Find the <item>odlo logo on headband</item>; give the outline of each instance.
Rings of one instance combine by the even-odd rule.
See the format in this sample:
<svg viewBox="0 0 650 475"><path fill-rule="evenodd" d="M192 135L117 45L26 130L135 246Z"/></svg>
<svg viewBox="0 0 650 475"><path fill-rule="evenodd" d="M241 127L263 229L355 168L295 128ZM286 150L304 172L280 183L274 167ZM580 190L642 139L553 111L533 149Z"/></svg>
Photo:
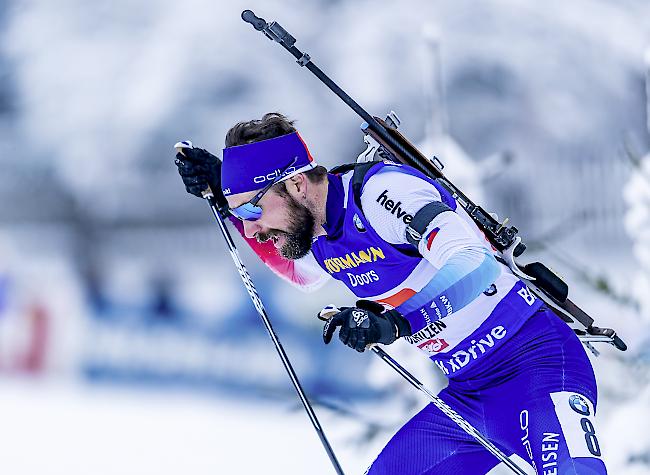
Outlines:
<svg viewBox="0 0 650 475"><path fill-rule="evenodd" d="M257 184L263 183L266 181L272 181L280 177L281 169L277 169L272 172L268 174L264 175L256 176L253 178L253 182ZM290 167L281 175L285 176L292 173L296 171L296 167Z"/></svg>

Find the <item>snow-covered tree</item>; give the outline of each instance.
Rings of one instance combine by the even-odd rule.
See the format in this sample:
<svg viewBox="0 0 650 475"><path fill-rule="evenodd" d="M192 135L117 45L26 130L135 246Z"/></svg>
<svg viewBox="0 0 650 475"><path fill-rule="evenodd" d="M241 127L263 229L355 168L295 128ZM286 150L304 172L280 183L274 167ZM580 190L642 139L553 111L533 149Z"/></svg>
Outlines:
<svg viewBox="0 0 650 475"><path fill-rule="evenodd" d="M633 250L638 266L638 270L633 285L633 290L640 304L641 313L650 323L650 192L650 152L640 159L635 169L623 190L624 197L628 205L628 210L625 216L625 227L633 242ZM646 53L646 78L648 129L650 134L650 48Z"/></svg>

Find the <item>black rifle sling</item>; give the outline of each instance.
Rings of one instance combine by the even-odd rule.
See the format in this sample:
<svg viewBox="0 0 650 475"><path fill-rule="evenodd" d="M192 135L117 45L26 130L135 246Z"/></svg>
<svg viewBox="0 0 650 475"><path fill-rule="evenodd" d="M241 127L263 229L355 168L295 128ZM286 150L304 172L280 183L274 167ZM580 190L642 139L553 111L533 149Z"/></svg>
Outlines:
<svg viewBox="0 0 650 475"><path fill-rule="evenodd" d="M361 193L366 174L381 161L373 161L361 163L340 165L331 169L330 173L340 174L345 173L353 169L354 171L352 179L352 190L354 202L363 215L363 209L361 203ZM387 244L390 244L400 252L405 255L412 257L422 257L417 249L417 245L415 245L415 249L409 249L398 247L390 243Z"/></svg>
<svg viewBox="0 0 650 475"><path fill-rule="evenodd" d="M422 207L415 215L406 229L406 240L417 249L420 241L431 221L442 212L448 211L452 211L450 207L444 203L439 201L434 201Z"/></svg>
<svg viewBox="0 0 650 475"><path fill-rule="evenodd" d="M443 202L435 201L424 206L415 214L406 231L406 239L411 245L415 247L415 253L407 252L403 249L399 250L407 255L420 256L418 245L430 222L439 214L445 211L452 211L450 207ZM357 164L347 164L336 167L331 170L332 173L344 173L353 169L354 173L352 179L352 190L355 203L360 210L363 211L360 198L363 184L367 173L379 162L374 161Z"/></svg>

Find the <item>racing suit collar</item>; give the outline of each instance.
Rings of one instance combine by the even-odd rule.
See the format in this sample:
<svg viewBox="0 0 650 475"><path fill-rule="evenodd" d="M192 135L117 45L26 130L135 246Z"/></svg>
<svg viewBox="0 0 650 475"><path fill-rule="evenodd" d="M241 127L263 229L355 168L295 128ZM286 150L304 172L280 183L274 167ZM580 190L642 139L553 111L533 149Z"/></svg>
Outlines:
<svg viewBox="0 0 650 475"><path fill-rule="evenodd" d="M329 239L336 238L342 233L343 223L345 212L345 194L341 177L334 174L328 173L328 190L326 202L326 221L323 225Z"/></svg>

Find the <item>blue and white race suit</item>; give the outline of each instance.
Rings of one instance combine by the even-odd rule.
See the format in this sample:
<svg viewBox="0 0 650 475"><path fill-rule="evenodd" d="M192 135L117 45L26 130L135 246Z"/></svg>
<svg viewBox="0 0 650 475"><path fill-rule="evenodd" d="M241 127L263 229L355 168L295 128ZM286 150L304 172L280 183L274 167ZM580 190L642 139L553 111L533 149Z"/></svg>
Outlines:
<svg viewBox="0 0 650 475"><path fill-rule="evenodd" d="M413 334L404 338L424 353L450 380L439 396L509 455L532 466L538 475L606 474L594 418L597 396L594 374L588 359L574 332L540 302L508 268L496 260L493 249L469 216L440 185L408 166L379 163L366 174L360 195L361 208L356 204L351 188L352 171L341 175L328 174L325 234L314 239L311 255L284 267L262 256L277 273L303 287L313 290L330 277L340 280L359 298L372 300L398 310L410 323ZM404 425L382 451L367 472L372 475L395 474L483 474L493 470L500 462L431 404ZM418 210L433 202L445 203L426 228L416 250L406 237L406 228Z"/></svg>

